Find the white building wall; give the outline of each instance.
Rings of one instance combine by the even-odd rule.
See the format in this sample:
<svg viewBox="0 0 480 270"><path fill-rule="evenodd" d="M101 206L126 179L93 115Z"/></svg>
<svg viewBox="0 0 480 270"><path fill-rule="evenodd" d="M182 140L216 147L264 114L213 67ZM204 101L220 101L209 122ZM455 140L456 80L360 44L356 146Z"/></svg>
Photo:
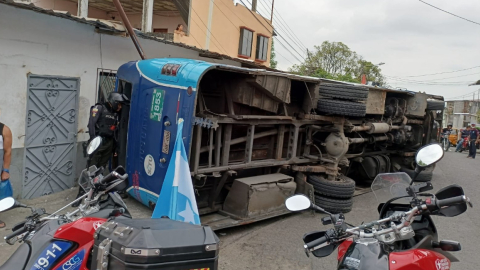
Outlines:
<svg viewBox="0 0 480 270"><path fill-rule="evenodd" d="M88 109L95 103L96 92L97 68L114 69L129 61L140 59L138 54L130 38L95 33L94 26L14 7L0 4L0 97L0 121L4 121L11 127L14 134L13 148L20 148L24 146L27 81L28 74L80 77L79 131L86 131L88 119ZM189 58L215 62L219 62L240 66L238 62L227 60L206 59L198 56L198 52L188 49L151 40L139 39L148 58L175 57ZM88 134L79 134L78 141L84 141L88 139Z"/></svg>
<svg viewBox="0 0 480 270"><path fill-rule="evenodd" d="M139 60L139 56L130 38L96 33L94 26L74 21L11 6L0 4L0 121L6 124L13 130L13 142L12 163L10 168L12 184L14 188L14 196L18 197L22 190L24 147L27 87L27 80L28 74L74 77L80 78L80 83L78 121L78 142L88 140L87 127L90 106L94 104L97 93L97 68L117 69L124 63L135 60ZM236 61L210 59L199 57L197 51L152 40L139 39L148 58L176 57L196 59L233 65L240 66ZM77 146L77 175L85 163L80 146Z"/></svg>

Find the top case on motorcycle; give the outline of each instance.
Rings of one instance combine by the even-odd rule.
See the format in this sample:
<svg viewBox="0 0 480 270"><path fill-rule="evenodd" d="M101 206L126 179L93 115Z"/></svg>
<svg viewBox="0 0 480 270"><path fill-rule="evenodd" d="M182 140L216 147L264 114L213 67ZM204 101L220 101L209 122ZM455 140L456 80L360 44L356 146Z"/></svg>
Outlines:
<svg viewBox="0 0 480 270"><path fill-rule="evenodd" d="M114 270L147 269L167 269L171 270L200 269L216 270L218 264L219 240L210 227L194 225L165 218L160 219L115 219L105 223L96 231L91 269ZM108 250L108 268L97 267L101 262L102 255L98 256L102 246L111 240L111 246Z"/></svg>

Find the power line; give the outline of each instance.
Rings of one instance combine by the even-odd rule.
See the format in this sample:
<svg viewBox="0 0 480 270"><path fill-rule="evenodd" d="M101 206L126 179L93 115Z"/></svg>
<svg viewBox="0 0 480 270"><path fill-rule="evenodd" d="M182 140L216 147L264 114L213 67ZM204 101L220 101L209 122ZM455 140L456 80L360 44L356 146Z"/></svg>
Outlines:
<svg viewBox="0 0 480 270"><path fill-rule="evenodd" d="M401 79L396 78L387 76L384 77L387 78L387 79L396 81L414 84L428 85L447 86L464 86L469 83L472 83L470 82L435 82L421 81L417 81Z"/></svg>
<svg viewBox="0 0 480 270"><path fill-rule="evenodd" d="M286 46L282 44L278 39L279 38L276 38L276 42L277 40L279 45L280 44L285 50L289 51L294 58L301 63L302 61L297 58L296 55L295 55L288 50L288 48L284 47Z"/></svg>
<svg viewBox="0 0 480 270"><path fill-rule="evenodd" d="M418 0L421 2L425 4L441 11L456 17L467 21L475 24L480 25L480 23L473 21L457 15L447 11L439 8L423 1L422 0Z"/></svg>
<svg viewBox="0 0 480 270"><path fill-rule="evenodd" d="M303 47L304 50L307 50L307 46L305 46L301 40L295 35L294 31L290 28L288 24L283 18L280 14L280 12L274 7L275 14L277 14L277 16L280 20L279 19L280 24L281 24L289 30L290 32L297 40Z"/></svg>
<svg viewBox="0 0 480 270"><path fill-rule="evenodd" d="M404 76L405 78L408 77L419 77L435 75L451 73L454 73L462 71L469 70L477 68L479 68L480 66L474 66L474 67L458 70L446 72L435 73L419 75L409 76Z"/></svg>
<svg viewBox="0 0 480 270"><path fill-rule="evenodd" d="M281 36L279 32L278 35L278 36L282 37L285 41L293 50L294 51L305 61L304 57L300 54L299 54L297 50L294 49L292 45ZM268 29L262 22L262 21L258 19L258 17L254 14L252 10L247 8L250 12L257 20L259 22L266 28ZM247 7L243 1L244 0L240 0L241 3L246 7ZM250 3L249 0L246 1L251 5L251 1ZM289 51L289 53L293 55L294 54ZM300 62L302 62L301 60ZM298 58L297 59L298 61Z"/></svg>
<svg viewBox="0 0 480 270"><path fill-rule="evenodd" d="M306 48L301 42L301 40L299 44L296 39L292 37L292 34L287 30L286 29L284 24L280 23L283 27L283 28L279 26L275 29L281 29L287 36L300 50L306 54L307 49ZM267 10L267 14L268 14L269 10L262 1L260 1L261 5ZM267 22L268 22L268 20L264 18ZM279 15L278 15L279 17L281 16Z"/></svg>
<svg viewBox="0 0 480 270"><path fill-rule="evenodd" d="M237 27L222 10L214 1L214 4L218 7L221 12L227 19L235 28ZM229 6L222 2L236 17L246 25L248 25L234 12ZM288 61L293 64L293 63L280 53L278 52L274 52L277 54ZM265 28L268 32L269 30L264 24L259 21ZM283 46L279 40L277 38L278 43ZM287 51L295 57L288 49ZM242 1L242 4L246 7L244 3ZM254 17L258 19L254 14ZM272 38L273 40L273 35Z"/></svg>
<svg viewBox="0 0 480 270"><path fill-rule="evenodd" d="M453 97L445 98L446 99L452 99L459 98L473 94L478 92L478 90L474 90L476 91L473 91L469 93L466 94Z"/></svg>
<svg viewBox="0 0 480 270"><path fill-rule="evenodd" d="M226 55L228 55L228 52L221 44L216 38L205 23L198 14L193 7L193 5L191 8L195 13L202 23L206 28L206 29L215 40L217 43L223 50ZM205 34L207 35L206 31ZM200 26L199 28L201 28ZM198 27L198 24L197 25Z"/></svg>
<svg viewBox="0 0 480 270"><path fill-rule="evenodd" d="M435 81L448 79L455 78L465 77L475 75L479 76L477 75L479 75L478 71L477 73L468 74L464 75L451 77L439 78L431 80L421 81L422 82L435 82ZM402 77L392 76L389 77L394 78L403 79ZM414 81L416 80L412 80L410 81ZM407 78L406 80L408 80Z"/></svg>

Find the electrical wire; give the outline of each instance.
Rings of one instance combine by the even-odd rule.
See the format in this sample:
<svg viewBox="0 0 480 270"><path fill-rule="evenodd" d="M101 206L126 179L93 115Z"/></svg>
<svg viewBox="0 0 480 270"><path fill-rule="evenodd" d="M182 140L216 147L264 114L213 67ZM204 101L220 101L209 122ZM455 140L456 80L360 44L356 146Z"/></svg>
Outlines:
<svg viewBox="0 0 480 270"><path fill-rule="evenodd" d="M275 41L279 43L277 44L279 44L293 56L297 61L302 62L302 61L297 58L297 56L290 52L289 49L284 46L286 45L284 45L280 42L278 38L274 39L277 40Z"/></svg>
<svg viewBox="0 0 480 270"><path fill-rule="evenodd" d="M299 54L297 50L294 49L292 45L285 40L280 34L281 33L277 33L277 35L284 39L287 44L305 61L304 57ZM256 17L252 10L247 8L250 12L257 20L259 22L267 29L269 29L261 22L263 21L259 20L257 16ZM243 0L238 0L246 7L247 7ZM287 51L293 56L294 55L291 51ZM249 0L245 0L250 4L251 6L251 2ZM300 62L302 62L301 60ZM297 59L298 61L298 58Z"/></svg>
<svg viewBox="0 0 480 270"><path fill-rule="evenodd" d="M460 16L447 11L439 8L435 6L421 0L418 0L421 2L436 9L451 15L464 20L470 22L474 24L480 25L480 23L470 20Z"/></svg>
<svg viewBox="0 0 480 270"><path fill-rule="evenodd" d="M275 27L275 29L281 29L286 36L299 48L301 52L305 53L305 55L307 54L307 50L305 46L302 47L303 44L297 42L295 38L293 38L289 31L284 28L285 27L282 23L283 28L279 26ZM267 15L270 12L271 15L271 11L269 11L269 10L261 0L260 3L267 11ZM270 23L270 21L269 21L263 16L266 21ZM277 31L278 33L278 30Z"/></svg>
<svg viewBox="0 0 480 270"><path fill-rule="evenodd" d="M471 70L471 69L480 68L480 66L474 66L474 67L458 70L453 71L443 72L427 74L420 75L408 76L404 76L404 78L411 77L421 77L428 76L437 75L441 74L454 73L462 71Z"/></svg>
<svg viewBox="0 0 480 270"><path fill-rule="evenodd" d="M238 16L229 6L222 2L236 17L246 25L247 25L243 19ZM237 27L222 10L214 1L214 4L218 7L221 12L230 22L234 27ZM280 53L281 52L276 51L275 53L292 64L293 65L294 65L291 61ZM269 30L264 24L259 21L266 30L269 31ZM283 44L277 39L277 41L281 46L285 48ZM258 20L258 18L254 15L250 9L249 9L256 19ZM295 57L295 55L293 55L287 48L287 51ZM243 5L248 9L244 3L242 2ZM300 60L299 62L301 62ZM273 36L272 37L273 39Z"/></svg>
<svg viewBox="0 0 480 270"><path fill-rule="evenodd" d="M206 29L215 40L217 43L222 49L227 56L228 54L228 52L221 44L216 38L211 31L210 31L205 23L198 14L193 7L193 5L191 8L200 20L202 23L206 28ZM207 35L206 31L205 34ZM201 28L200 26L199 28ZM198 27L198 24L197 25Z"/></svg>
<svg viewBox="0 0 480 270"><path fill-rule="evenodd" d="M393 78L386 77L387 79L405 83L413 84L426 85L445 86L465 86L472 82L453 82L437 83L419 82L406 81Z"/></svg>
<svg viewBox="0 0 480 270"><path fill-rule="evenodd" d="M305 61L305 60L304 56L299 53L298 52L277 30L277 35L283 39L300 57ZM267 24L271 25L271 23L258 11L260 10L257 10L258 14L267 22ZM252 5L250 1L248 0L246 1L251 5ZM297 59L299 58L295 58L299 61L301 62L303 62ZM299 48L302 50L300 46ZM289 38L292 40L294 39ZM243 0L239 0L241 1ZM260 3L262 3L261 1ZM278 41L278 38L277 39Z"/></svg>
<svg viewBox="0 0 480 270"><path fill-rule="evenodd" d="M477 71L477 73L473 73L459 76L449 77L435 79L423 81L421 82L432 82L440 80L455 78L465 77L475 75L479 76L480 75ZM402 77L390 76L388 77L394 78L403 79ZM416 80L411 80L414 81ZM407 78L406 80L408 80Z"/></svg>
<svg viewBox="0 0 480 270"><path fill-rule="evenodd" d="M454 99L459 98L473 94L478 92L478 90L474 90L476 91L473 91L469 93L462 95L452 97L444 98L447 99Z"/></svg>
<svg viewBox="0 0 480 270"><path fill-rule="evenodd" d="M276 12L274 12L279 19L280 24L281 24L289 30L290 32L296 39L303 48L303 50L307 51L307 46L304 45L298 37L299 36L296 36L294 32L289 26L286 22L281 15L279 11L274 7L273 10ZM270 0L270 6L272 6L272 2Z"/></svg>

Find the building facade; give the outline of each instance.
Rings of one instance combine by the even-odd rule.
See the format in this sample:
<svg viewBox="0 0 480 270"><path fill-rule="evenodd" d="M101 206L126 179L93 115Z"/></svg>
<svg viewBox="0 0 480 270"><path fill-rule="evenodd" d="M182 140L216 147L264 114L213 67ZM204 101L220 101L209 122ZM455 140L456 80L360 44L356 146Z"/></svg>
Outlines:
<svg viewBox="0 0 480 270"><path fill-rule="evenodd" d="M231 57L246 59L269 67L270 61L270 53L273 31L271 21L242 5L234 4L233 0L164 0L160 1L148 0L121 1L125 11L133 27L147 34L161 37L176 42L227 55ZM96 18L106 20L120 21L120 16L113 5L111 0L97 0L93 1L83 0L35 0L35 5L43 8L69 12L70 14L80 17ZM175 31L180 24L183 28L183 32Z"/></svg>
<svg viewBox="0 0 480 270"><path fill-rule="evenodd" d="M479 119L480 101L464 100L459 100L457 101L446 101L446 108L444 111L444 121L443 121L445 128L448 124L452 124L454 128L464 128L470 124L479 124Z"/></svg>
<svg viewBox="0 0 480 270"><path fill-rule="evenodd" d="M112 91L115 79L115 72L122 64L141 59L122 25L116 22L98 19L80 18L63 11L56 11L40 7L30 3L21 3L11 0L0 0L0 96L0 121L8 125L13 131L13 145L11 170L11 179L15 197L32 198L63 190L72 187L81 170L86 167L86 159L83 154L82 143L89 139L87 125L91 106L98 102L105 89ZM187 58L237 66L267 68L253 61L214 52L153 36L140 34L139 40L148 58ZM55 10L62 4L74 6L66 1L55 1ZM93 9L89 9L90 14L102 13Z"/></svg>

